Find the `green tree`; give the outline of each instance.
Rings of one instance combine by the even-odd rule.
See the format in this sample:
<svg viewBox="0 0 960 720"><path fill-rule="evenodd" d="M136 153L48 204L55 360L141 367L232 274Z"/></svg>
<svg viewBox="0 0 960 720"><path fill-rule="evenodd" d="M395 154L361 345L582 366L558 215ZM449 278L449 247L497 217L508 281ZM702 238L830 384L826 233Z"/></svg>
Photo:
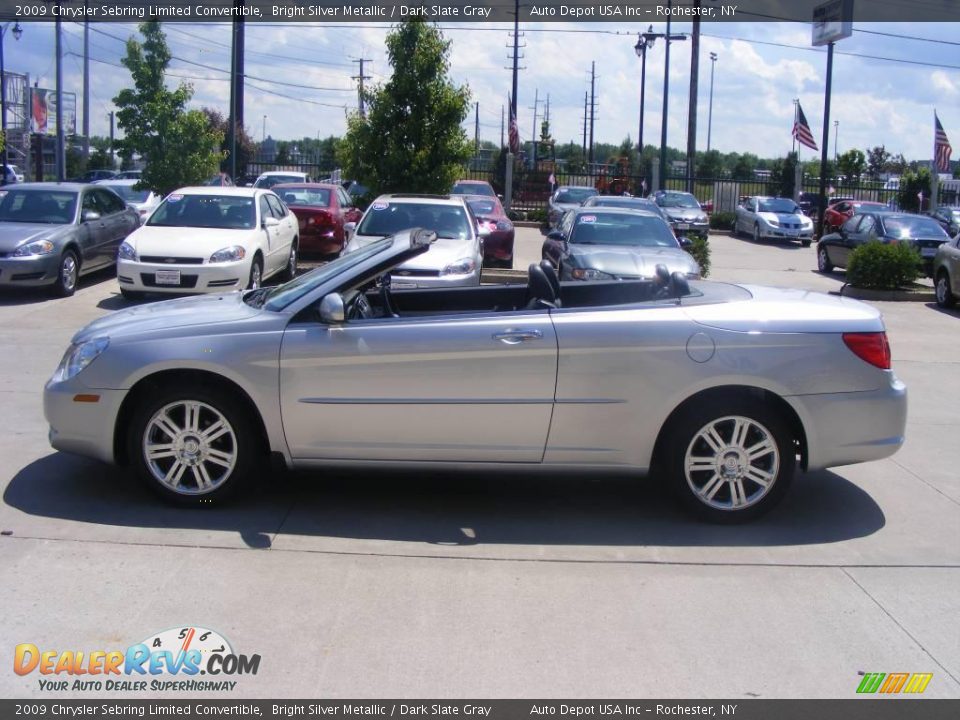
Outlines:
<svg viewBox="0 0 960 720"><path fill-rule="evenodd" d="M718 150L711 150L699 154L697 172L697 176L701 178L712 179L721 177L723 172L723 163L721 155Z"/></svg>
<svg viewBox="0 0 960 720"><path fill-rule="evenodd" d="M837 159L837 166L839 172L847 182L858 182L867 169L867 159L863 152L858 149L852 149L840 155Z"/></svg>
<svg viewBox="0 0 960 720"><path fill-rule="evenodd" d="M871 178L878 179L880 174L884 172L892 156L885 148L882 144L867 150L867 172Z"/></svg>
<svg viewBox="0 0 960 720"><path fill-rule="evenodd" d="M908 169L901 175L898 196L898 203L901 209L910 212L920 212L921 208L920 196L921 191L925 204L931 195L931 174L929 168L922 167L915 171Z"/></svg>
<svg viewBox="0 0 960 720"><path fill-rule="evenodd" d="M899 154L890 158L886 165L885 170L886 172L897 175L901 175L906 170L908 166L907 162L903 154L899 152Z"/></svg>
<svg viewBox="0 0 960 720"><path fill-rule="evenodd" d="M230 124L229 119L216 110L205 107L201 110L207 117L212 127L223 135L221 150L223 157L220 169L224 172L229 172L231 165L229 154L230 150ZM245 174L247 166L256 152L256 144L245 128L237 127L237 148L236 171L238 175Z"/></svg>
<svg viewBox="0 0 960 720"><path fill-rule="evenodd" d="M119 127L125 131L125 137L115 143L122 157L131 158L135 152L146 162L141 184L165 195L178 187L200 183L217 172L222 156L219 148L223 140L222 133L212 128L206 115L198 110L188 111L184 108L192 96L192 86L182 83L172 92L165 87L164 78L171 55L159 22L152 21L140 24L139 29L144 38L142 43L133 37L128 40L123 65L131 72L134 87L121 90L112 102L118 107L117 118Z"/></svg>
<svg viewBox="0 0 960 720"><path fill-rule="evenodd" d="M741 181L749 181L755 179L754 171L756 167L756 157L750 154L745 154L737 157L732 168L732 174L735 179Z"/></svg>
<svg viewBox="0 0 960 720"><path fill-rule="evenodd" d="M794 193L796 176L795 175L798 158L797 152L790 152L785 159L778 158L771 163L770 169L771 175L767 185L767 192L772 195L782 197L792 197Z"/></svg>
<svg viewBox="0 0 960 720"><path fill-rule="evenodd" d="M393 70L391 78L384 84L376 86L365 93L368 110L367 118L356 114L349 118L347 132L338 148L338 158L347 175L356 178L378 193L398 191L437 193L447 192L460 175L474 150L461 124L467 116L470 105L470 88L455 85L449 77L450 42L445 39L436 24L415 19L401 22L391 31L386 40L388 58Z"/></svg>
<svg viewBox="0 0 960 720"><path fill-rule="evenodd" d="M282 141L277 143L277 153L273 162L277 165L287 165L291 162L290 157L289 142Z"/></svg>

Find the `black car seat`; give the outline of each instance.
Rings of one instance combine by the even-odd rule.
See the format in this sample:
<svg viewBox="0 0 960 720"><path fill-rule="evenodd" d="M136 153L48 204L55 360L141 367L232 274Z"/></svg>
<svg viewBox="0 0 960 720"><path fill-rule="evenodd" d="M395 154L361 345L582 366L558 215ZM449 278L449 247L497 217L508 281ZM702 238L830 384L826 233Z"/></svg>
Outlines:
<svg viewBox="0 0 960 720"><path fill-rule="evenodd" d="M538 264L530 264L528 270L528 284L526 309L532 309L555 308L557 300L553 287L544 269Z"/></svg>
<svg viewBox="0 0 960 720"><path fill-rule="evenodd" d="M556 307L561 307L561 303L560 290L561 290L559 277L553 264L548 259L542 259L540 265L547 277L553 289Z"/></svg>

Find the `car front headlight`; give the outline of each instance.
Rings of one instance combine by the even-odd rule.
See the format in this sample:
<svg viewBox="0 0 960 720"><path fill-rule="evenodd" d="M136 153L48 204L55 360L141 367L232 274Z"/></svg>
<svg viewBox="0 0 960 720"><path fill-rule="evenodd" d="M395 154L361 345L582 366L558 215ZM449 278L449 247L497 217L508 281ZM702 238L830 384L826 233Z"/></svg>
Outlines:
<svg viewBox="0 0 960 720"><path fill-rule="evenodd" d="M123 242L118 249L118 259L126 260L136 262L138 261L137 252L133 246L127 242Z"/></svg>
<svg viewBox="0 0 960 720"><path fill-rule="evenodd" d="M601 280L616 279L616 276L604 272L593 268L573 268L571 271L571 278L579 280Z"/></svg>
<svg viewBox="0 0 960 720"><path fill-rule="evenodd" d="M11 257L27 257L48 255L55 251L55 245L51 242L47 240L39 240L21 246L12 252Z"/></svg>
<svg viewBox="0 0 960 720"><path fill-rule="evenodd" d="M468 258L466 259L462 259L448 265L441 270L440 276L459 275L466 275L472 273L476 268L476 259Z"/></svg>
<svg viewBox="0 0 960 720"><path fill-rule="evenodd" d="M705 223L709 221L708 216L704 213L702 213L696 217L696 222L701 223Z"/></svg>
<svg viewBox="0 0 960 720"><path fill-rule="evenodd" d="M233 262L241 260L245 257L246 253L245 249L241 246L231 246L217 251L212 254L209 260L210 263L214 263Z"/></svg>
<svg viewBox="0 0 960 720"><path fill-rule="evenodd" d="M767 224L772 227L779 227L780 225L779 220L775 218L764 218L763 221Z"/></svg>
<svg viewBox="0 0 960 720"><path fill-rule="evenodd" d="M54 380L61 381L69 380L77 375L97 358L109 346L109 338L103 337L71 345L65 353L54 375Z"/></svg>

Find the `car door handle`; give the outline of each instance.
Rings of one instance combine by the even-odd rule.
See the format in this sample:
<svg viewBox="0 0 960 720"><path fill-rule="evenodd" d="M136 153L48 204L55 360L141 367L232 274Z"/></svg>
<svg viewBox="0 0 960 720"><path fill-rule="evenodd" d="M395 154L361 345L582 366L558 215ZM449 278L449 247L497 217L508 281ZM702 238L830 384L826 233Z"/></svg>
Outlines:
<svg viewBox="0 0 960 720"><path fill-rule="evenodd" d="M540 330L532 329L509 329L502 332L492 334L493 339L509 345L516 345L530 340L543 338L543 334Z"/></svg>

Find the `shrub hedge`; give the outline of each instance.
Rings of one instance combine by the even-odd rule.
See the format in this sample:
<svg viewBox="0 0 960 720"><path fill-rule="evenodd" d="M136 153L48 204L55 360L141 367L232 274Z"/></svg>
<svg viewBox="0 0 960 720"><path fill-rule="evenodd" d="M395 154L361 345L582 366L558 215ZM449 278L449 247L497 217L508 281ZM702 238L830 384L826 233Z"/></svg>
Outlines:
<svg viewBox="0 0 960 720"><path fill-rule="evenodd" d="M727 230L732 230L734 222L735 216L734 212L716 212L710 215L710 229Z"/></svg>
<svg viewBox="0 0 960 720"><path fill-rule="evenodd" d="M921 257L915 248L908 243L892 243L870 242L855 249L850 256L846 270L847 281L853 286L862 288L891 290L910 284L921 275Z"/></svg>

